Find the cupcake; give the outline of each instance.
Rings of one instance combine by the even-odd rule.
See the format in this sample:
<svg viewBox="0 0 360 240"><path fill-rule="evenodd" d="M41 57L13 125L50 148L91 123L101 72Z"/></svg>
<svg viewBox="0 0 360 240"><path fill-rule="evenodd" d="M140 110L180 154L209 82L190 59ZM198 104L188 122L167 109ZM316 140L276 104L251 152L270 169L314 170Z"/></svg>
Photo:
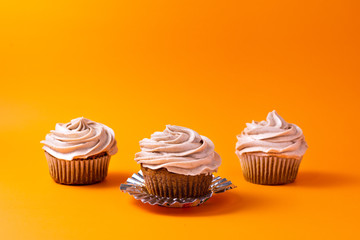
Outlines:
<svg viewBox="0 0 360 240"><path fill-rule="evenodd" d="M301 129L295 124L288 123L274 110L268 114L266 121L247 123L247 126L241 134L237 136L236 153L240 160L244 178L251 183L269 185L275 185L291 183L295 180L302 158L308 147Z"/></svg>
<svg viewBox="0 0 360 240"><path fill-rule="evenodd" d="M163 197L180 198L193 198L203 196L210 192L210 187L213 177L212 173L216 172L221 163L221 158L214 150L214 145L211 140L190 129L184 127L168 125L163 132L156 132L152 134L150 139L146 138L140 141L141 152L135 154L135 161L140 164L144 176L146 188L150 194Z"/></svg>
<svg viewBox="0 0 360 240"><path fill-rule="evenodd" d="M113 130L110 128L100 123L98 123L82 117L75 119L68 123L58 123L53 131L47 134L45 140L41 141L44 145L43 147L48 164L51 177L58 183L72 185L77 185L92 184L104 180L107 174L109 163L111 156L117 153L117 146Z"/></svg>

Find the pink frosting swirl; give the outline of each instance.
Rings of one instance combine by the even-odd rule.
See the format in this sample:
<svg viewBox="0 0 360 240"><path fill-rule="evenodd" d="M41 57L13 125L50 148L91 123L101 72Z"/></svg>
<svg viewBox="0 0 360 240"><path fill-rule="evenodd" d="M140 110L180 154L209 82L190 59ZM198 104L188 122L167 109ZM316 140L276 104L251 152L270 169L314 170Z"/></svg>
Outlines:
<svg viewBox="0 0 360 240"><path fill-rule="evenodd" d="M45 140L40 142L44 144L43 149L56 158L67 160L78 159L83 159L106 151L109 155L113 155L117 153L117 144L115 139L115 135L112 129L100 123L95 122L82 117L71 120L69 123L60 123L56 124L55 130L52 130L51 133L47 134Z"/></svg>
<svg viewBox="0 0 360 240"><path fill-rule="evenodd" d="M238 140L236 147L236 152L238 156L240 156L245 153L261 153L281 155L285 157L301 158L305 153L308 147L301 129L297 125L288 123L274 110L268 114L266 121L247 123L247 126L241 134L237 136Z"/></svg>
<svg viewBox="0 0 360 240"><path fill-rule="evenodd" d="M170 172L186 175L210 174L216 172L221 163L221 158L214 150L214 145L211 140L204 136L199 135L198 133L190 129L183 127L167 125L165 130L162 132L156 132L152 134L150 139L146 138L140 141L141 152L135 154L135 161L147 168L154 169L166 168Z"/></svg>

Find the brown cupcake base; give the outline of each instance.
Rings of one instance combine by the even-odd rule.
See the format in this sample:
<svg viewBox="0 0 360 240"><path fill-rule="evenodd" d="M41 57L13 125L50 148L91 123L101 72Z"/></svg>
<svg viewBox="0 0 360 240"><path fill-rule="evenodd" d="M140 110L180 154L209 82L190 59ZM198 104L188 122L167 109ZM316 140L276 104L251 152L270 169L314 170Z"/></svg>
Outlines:
<svg viewBox="0 0 360 240"><path fill-rule="evenodd" d="M301 160L302 159L288 158L283 158L275 156L265 156L254 154L244 154L240 156L240 161L243 173L245 180L252 183L266 185L278 185L290 183L295 181Z"/></svg>
<svg viewBox="0 0 360 240"><path fill-rule="evenodd" d="M72 185L83 185L92 184L103 181L107 175L110 160L110 156L106 153L102 153L85 159L74 159L70 161L56 158L49 154L50 153L44 152L48 163L49 168L49 172L54 181L61 184Z"/></svg>
<svg viewBox="0 0 360 240"><path fill-rule="evenodd" d="M207 175L203 174L192 176L185 175L172 173L163 168L155 170L141 166L141 169L144 176L145 181L145 185L147 189L150 194L162 197L181 198L200 197L205 195L210 192L210 186L213 178L212 174Z"/></svg>

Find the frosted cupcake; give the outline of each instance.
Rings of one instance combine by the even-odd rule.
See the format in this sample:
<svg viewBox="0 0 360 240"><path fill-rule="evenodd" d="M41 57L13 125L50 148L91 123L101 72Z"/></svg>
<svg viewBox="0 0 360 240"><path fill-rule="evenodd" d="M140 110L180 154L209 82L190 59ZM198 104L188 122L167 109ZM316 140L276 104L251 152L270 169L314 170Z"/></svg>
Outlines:
<svg viewBox="0 0 360 240"><path fill-rule="evenodd" d="M213 177L212 173L216 172L221 163L221 158L214 150L214 145L211 140L190 129L183 127L168 125L163 132L156 132L152 134L150 139L146 138L140 141L141 151L135 155L135 161L140 164L145 180L145 184L150 194L165 197L180 198L197 197L205 195L210 191L210 187Z"/></svg>
<svg viewBox="0 0 360 240"><path fill-rule="evenodd" d="M46 135L46 139L40 142L44 144L43 147L48 164L50 174L54 181L62 184L77 185L92 184L104 180L107 175L109 163L111 156L117 153L117 147L114 133L112 129L100 123L98 123L82 117L72 120L68 123L57 123L55 129Z"/></svg>
<svg viewBox="0 0 360 240"><path fill-rule="evenodd" d="M247 123L247 126L241 134L237 136L238 140L236 147L236 153L239 158L244 176L247 181L258 184L274 185L290 183L294 181L297 175L298 169L302 159L308 147L302 131L297 125L288 123L274 110L268 114L266 121Z"/></svg>

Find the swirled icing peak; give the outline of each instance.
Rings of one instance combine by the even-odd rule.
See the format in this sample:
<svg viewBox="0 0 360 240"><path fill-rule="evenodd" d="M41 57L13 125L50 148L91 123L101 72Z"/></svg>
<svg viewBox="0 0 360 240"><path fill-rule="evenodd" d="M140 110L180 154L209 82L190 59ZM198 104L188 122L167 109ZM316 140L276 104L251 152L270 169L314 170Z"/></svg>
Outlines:
<svg viewBox="0 0 360 240"><path fill-rule="evenodd" d="M189 175L210 174L216 171L221 163L221 158L214 150L214 145L211 140L204 136L199 135L198 133L188 128L177 126L167 125L165 130L162 132L156 132L152 134L150 139L146 138L140 141L141 152L135 154L135 161L147 168L156 169L165 168L170 172L178 174Z"/></svg>
<svg viewBox="0 0 360 240"><path fill-rule="evenodd" d="M43 149L50 154L57 158L66 160L79 159L83 159L104 152L110 155L113 155L117 153L117 146L114 133L112 129L100 123L95 122L85 118L81 117L72 120L68 123L60 123L56 124L55 130L51 130L50 134L47 134L45 140L40 142L44 144Z"/></svg>
<svg viewBox="0 0 360 240"><path fill-rule="evenodd" d="M245 153L261 153L283 155L281 156L298 158L302 157L305 153L308 147L301 129L297 125L288 123L274 110L267 115L267 120L259 122L254 121L246 124L247 126L241 134L237 136L238 141L236 145L236 152L239 156Z"/></svg>

